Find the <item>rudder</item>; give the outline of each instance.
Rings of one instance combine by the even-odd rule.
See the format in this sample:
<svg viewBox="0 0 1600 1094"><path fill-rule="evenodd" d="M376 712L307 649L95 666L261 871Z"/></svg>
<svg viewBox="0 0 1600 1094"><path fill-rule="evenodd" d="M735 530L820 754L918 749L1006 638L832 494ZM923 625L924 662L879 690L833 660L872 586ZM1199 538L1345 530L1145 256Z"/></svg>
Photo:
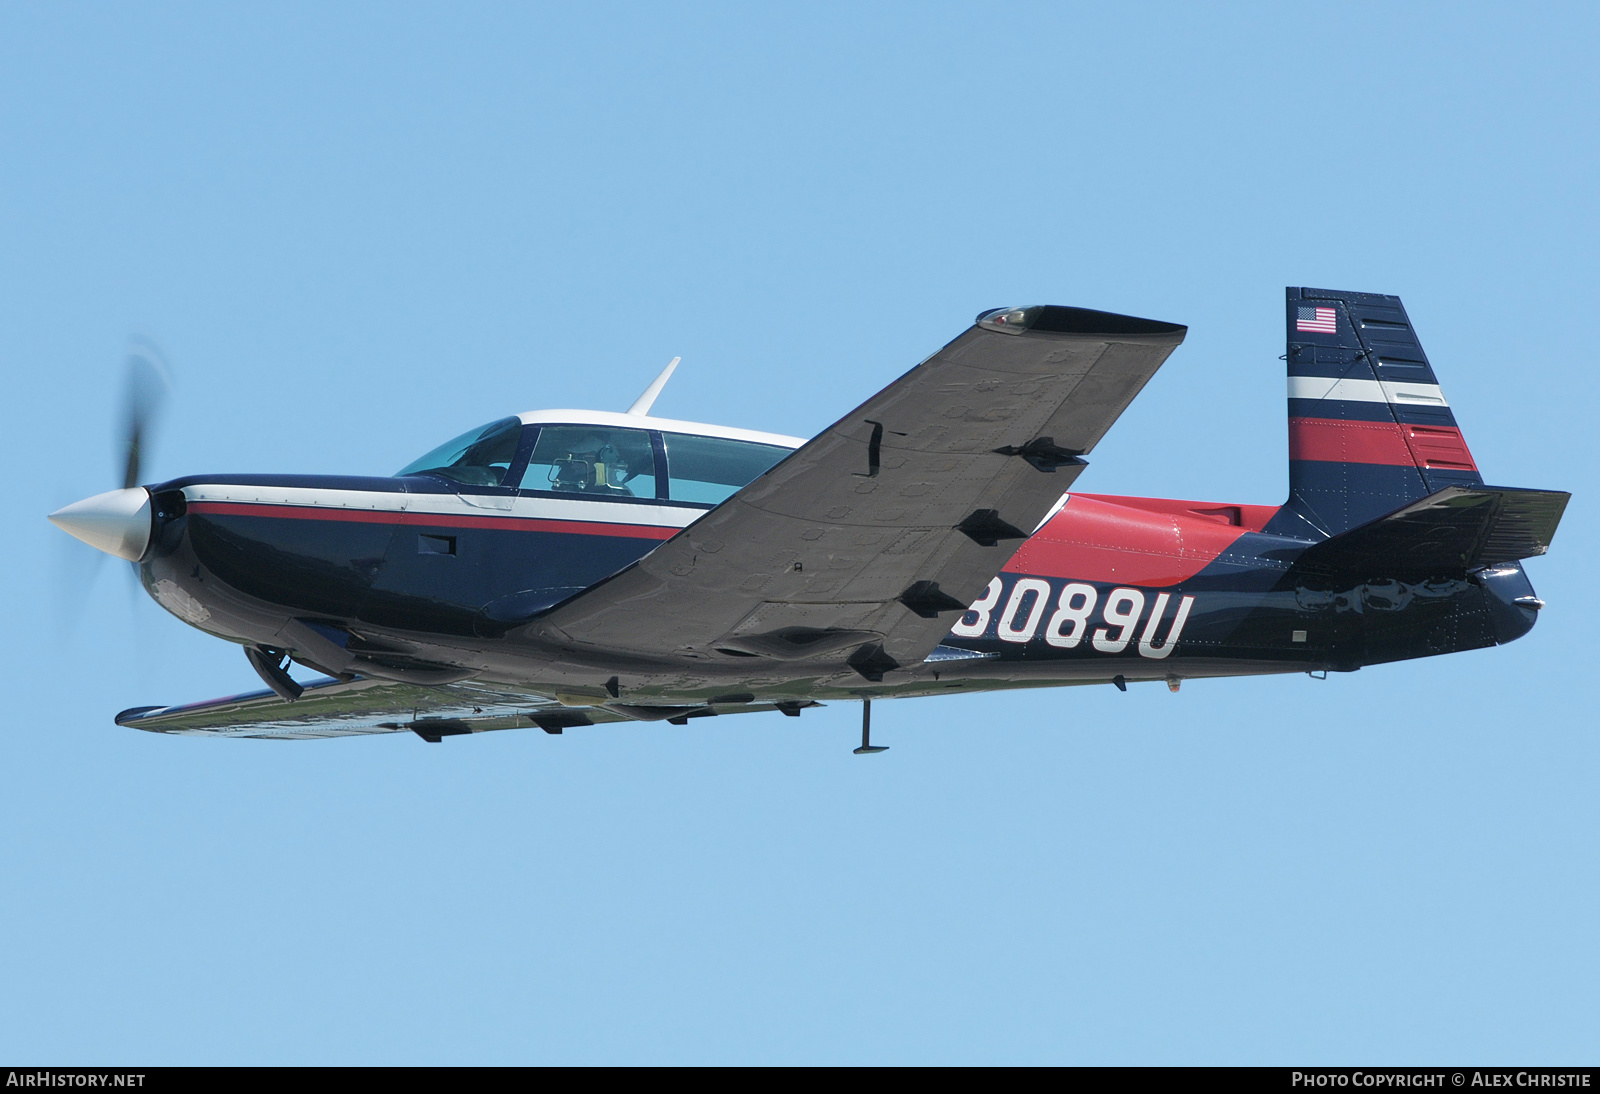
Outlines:
<svg viewBox="0 0 1600 1094"><path fill-rule="evenodd" d="M1289 287L1286 296L1290 498L1272 530L1322 538L1355 528L1447 487L1482 485L1481 477L1402 304L1397 296Z"/></svg>

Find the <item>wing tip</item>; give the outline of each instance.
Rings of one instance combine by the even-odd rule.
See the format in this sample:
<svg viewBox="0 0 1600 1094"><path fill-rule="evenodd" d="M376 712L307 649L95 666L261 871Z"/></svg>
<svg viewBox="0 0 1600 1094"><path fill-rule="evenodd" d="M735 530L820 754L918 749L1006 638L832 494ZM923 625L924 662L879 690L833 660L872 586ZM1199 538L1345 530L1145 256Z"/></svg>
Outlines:
<svg viewBox="0 0 1600 1094"><path fill-rule="evenodd" d="M975 322L987 329L1013 334L1036 333L1107 337L1143 337L1174 338L1181 343L1188 326L1161 321L1085 308L1055 305L1038 305L1030 307L989 309L979 314Z"/></svg>
<svg viewBox="0 0 1600 1094"><path fill-rule="evenodd" d="M130 708L120 712L115 716L114 721L116 725L124 727L145 728L137 724L139 720L151 713L167 709L163 704Z"/></svg>

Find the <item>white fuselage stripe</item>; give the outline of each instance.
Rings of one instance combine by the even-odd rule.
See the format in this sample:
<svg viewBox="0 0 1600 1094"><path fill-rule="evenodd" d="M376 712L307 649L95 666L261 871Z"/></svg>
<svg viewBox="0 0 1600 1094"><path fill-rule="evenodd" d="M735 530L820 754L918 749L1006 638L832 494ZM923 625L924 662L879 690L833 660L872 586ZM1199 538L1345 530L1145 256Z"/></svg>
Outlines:
<svg viewBox="0 0 1600 1094"><path fill-rule="evenodd" d="M219 502L454 516L501 516L511 518L559 520L682 528L706 513L704 509L590 500L531 497L500 498L446 494L423 494L314 488L199 484L185 487L182 493L189 502Z"/></svg>
<svg viewBox="0 0 1600 1094"><path fill-rule="evenodd" d="M1289 376L1288 381L1288 397L1292 399L1328 399L1408 405L1449 406L1438 385L1321 377Z"/></svg>

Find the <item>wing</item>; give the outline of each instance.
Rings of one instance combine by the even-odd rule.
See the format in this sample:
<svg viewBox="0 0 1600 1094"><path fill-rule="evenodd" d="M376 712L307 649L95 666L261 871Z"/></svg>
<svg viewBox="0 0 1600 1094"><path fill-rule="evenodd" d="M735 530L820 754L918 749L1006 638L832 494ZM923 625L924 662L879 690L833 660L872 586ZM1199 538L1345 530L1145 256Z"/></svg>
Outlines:
<svg viewBox="0 0 1600 1094"><path fill-rule="evenodd" d="M969 330L638 563L558 607L526 629L528 636L567 646L710 660L745 657L842 664L870 679L922 661L1069 489L1088 453L1187 333L1182 326L1082 309L1047 307L987 313Z"/></svg>
<svg viewBox="0 0 1600 1094"><path fill-rule="evenodd" d="M423 686L364 678L346 682L328 679L306 685L302 697L291 704L267 690L180 706L132 708L115 717L118 725L164 733L197 736L284 739L307 739L410 731L434 743L446 736L515 728L542 728L548 733L560 733L566 728L635 720L667 720L681 725L690 717L778 710L792 716L813 703L736 703L697 707L567 706L545 697L502 686L465 682L440 686Z"/></svg>

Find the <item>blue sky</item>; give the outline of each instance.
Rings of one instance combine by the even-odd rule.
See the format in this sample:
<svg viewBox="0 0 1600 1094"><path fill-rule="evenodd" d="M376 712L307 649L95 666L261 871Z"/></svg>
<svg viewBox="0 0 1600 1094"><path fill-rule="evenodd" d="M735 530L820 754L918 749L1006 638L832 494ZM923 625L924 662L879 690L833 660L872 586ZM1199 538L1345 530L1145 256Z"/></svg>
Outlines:
<svg viewBox="0 0 1600 1094"><path fill-rule="evenodd" d="M1596 599L1584 567L1594 539L1597 106L1592 5L472 5L10 5L0 6L0 341L13 576L2 588L10 712L0 739L0 1058L67 1062L1559 1063L1594 1059L1600 1024L1600 812L1592 690ZM889 702L873 718L886 755L852 757L859 708L563 734L503 733L433 745L401 737L291 744L193 741L116 729L116 710L255 687L243 657L133 595L120 565L94 570L43 514L112 485L120 363L131 334L157 339L177 378L147 477L211 471L388 473L468 426L538 406L624 409L672 355L684 362L656 406L660 414L809 436L959 332L981 308L1045 301L1189 323L1190 337L1098 449L1081 489L1270 504L1286 491L1281 290L1290 284L1401 294L1489 481L1575 491L1552 553L1528 568L1549 608L1533 633L1512 646L1315 680L1296 677Z"/></svg>

